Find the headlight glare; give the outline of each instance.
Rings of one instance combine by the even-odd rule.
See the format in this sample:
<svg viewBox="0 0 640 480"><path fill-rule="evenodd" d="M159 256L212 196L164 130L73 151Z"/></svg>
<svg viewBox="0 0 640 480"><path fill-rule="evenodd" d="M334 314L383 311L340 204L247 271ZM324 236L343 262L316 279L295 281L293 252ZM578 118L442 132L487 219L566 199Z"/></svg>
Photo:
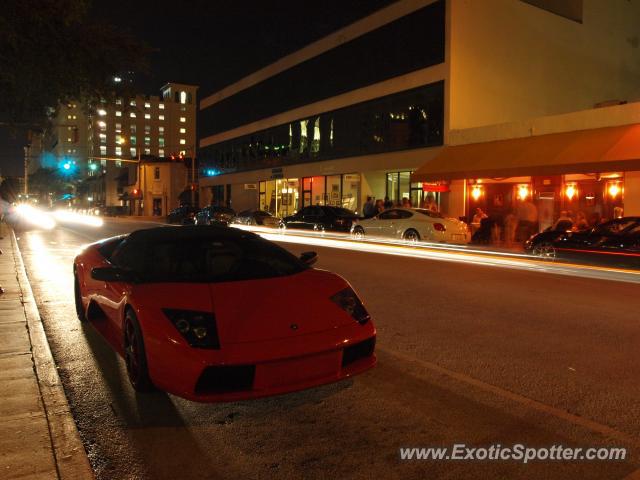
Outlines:
<svg viewBox="0 0 640 480"><path fill-rule="evenodd" d="M331 297L331 300L339 306L361 325L365 324L370 320L370 316L362 303L354 291L349 287L342 290Z"/></svg>

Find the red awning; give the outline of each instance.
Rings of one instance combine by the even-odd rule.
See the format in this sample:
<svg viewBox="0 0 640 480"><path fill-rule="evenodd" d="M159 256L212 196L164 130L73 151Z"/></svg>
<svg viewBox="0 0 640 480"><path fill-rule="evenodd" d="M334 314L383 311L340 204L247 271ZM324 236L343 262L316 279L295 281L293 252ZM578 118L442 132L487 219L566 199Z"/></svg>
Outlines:
<svg viewBox="0 0 640 480"><path fill-rule="evenodd" d="M412 174L412 182L435 182L443 180L567 174L572 173L593 173L609 171L619 171L640 170L640 124L584 130L446 147Z"/></svg>

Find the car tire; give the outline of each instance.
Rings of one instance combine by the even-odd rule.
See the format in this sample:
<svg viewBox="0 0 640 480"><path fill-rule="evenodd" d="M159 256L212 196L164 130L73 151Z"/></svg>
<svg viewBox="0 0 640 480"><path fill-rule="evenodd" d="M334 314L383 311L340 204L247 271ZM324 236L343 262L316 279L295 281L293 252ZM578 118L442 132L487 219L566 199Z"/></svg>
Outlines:
<svg viewBox="0 0 640 480"><path fill-rule="evenodd" d="M82 322L86 322L87 320L86 313L83 306L82 301L79 280L77 275L74 271L74 297L76 313L79 321Z"/></svg>
<svg viewBox="0 0 640 480"><path fill-rule="evenodd" d="M363 240L365 237L365 232L362 226L355 226L353 230L353 237L357 240Z"/></svg>
<svg viewBox="0 0 640 480"><path fill-rule="evenodd" d="M547 260L556 260L557 252L555 248L552 243L548 242L542 242L534 246L532 250L532 254L537 257Z"/></svg>
<svg viewBox="0 0 640 480"><path fill-rule="evenodd" d="M408 242L414 243L420 241L420 236L418 232L414 229L409 229L405 231L403 235L403 239Z"/></svg>
<svg viewBox="0 0 640 480"><path fill-rule="evenodd" d="M139 323L135 314L132 309L127 309L125 316L123 328L123 337L124 357L126 365L128 378L135 391L143 393L153 391L154 387L149 375L146 354L142 332Z"/></svg>

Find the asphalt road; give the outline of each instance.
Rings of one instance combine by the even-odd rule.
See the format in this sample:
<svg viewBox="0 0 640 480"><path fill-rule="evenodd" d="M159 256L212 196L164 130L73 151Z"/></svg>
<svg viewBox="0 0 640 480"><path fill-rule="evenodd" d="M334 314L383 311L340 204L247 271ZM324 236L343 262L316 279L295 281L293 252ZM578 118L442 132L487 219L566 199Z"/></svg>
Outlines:
<svg viewBox="0 0 640 480"><path fill-rule="evenodd" d="M349 381L274 398L225 404L198 404L162 393L135 395L128 384L124 365L91 325L80 324L74 316L71 260L81 245L102 237L152 225L114 219L100 228L62 225L51 231L21 232L19 244L51 347L79 430L99 479L164 478L204 479L271 478L412 478L457 479L468 478L623 479L640 467L640 333L638 284L571 274L482 265L475 261L446 261L314 246L320 257L317 267L335 271L349 280L362 297L378 328L378 367ZM399 461L399 447L447 447L462 443L475 446L524 444L531 447L572 446L622 446L628 448L627 461L537 461L524 465L514 461ZM311 247L287 242L282 245L297 254Z"/></svg>

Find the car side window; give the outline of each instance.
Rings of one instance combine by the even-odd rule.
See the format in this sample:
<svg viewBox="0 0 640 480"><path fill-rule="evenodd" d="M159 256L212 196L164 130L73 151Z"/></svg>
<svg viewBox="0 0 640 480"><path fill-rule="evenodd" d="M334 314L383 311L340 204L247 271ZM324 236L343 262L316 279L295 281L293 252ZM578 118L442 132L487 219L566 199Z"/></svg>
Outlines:
<svg viewBox="0 0 640 480"><path fill-rule="evenodd" d="M137 271L135 270L143 263L143 254L141 254L141 250L137 244L130 241L124 240L113 253L109 261L116 267Z"/></svg>
<svg viewBox="0 0 640 480"><path fill-rule="evenodd" d="M398 210L390 210L382 212L379 216L379 219L384 220L391 220L400 218L398 212Z"/></svg>
<svg viewBox="0 0 640 480"><path fill-rule="evenodd" d="M401 219L405 219L413 217L413 213L408 211L403 210L399 210L398 213L398 218Z"/></svg>

